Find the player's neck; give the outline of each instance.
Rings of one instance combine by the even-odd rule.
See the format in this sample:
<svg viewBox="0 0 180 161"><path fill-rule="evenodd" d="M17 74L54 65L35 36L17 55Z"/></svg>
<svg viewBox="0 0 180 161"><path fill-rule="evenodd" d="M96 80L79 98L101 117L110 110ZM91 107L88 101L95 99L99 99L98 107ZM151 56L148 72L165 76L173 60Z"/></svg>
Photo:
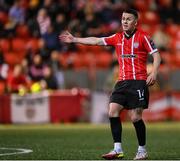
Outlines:
<svg viewBox="0 0 180 161"><path fill-rule="evenodd" d="M133 30L125 31L124 33L127 38L133 37L131 36L135 33L137 29L135 27Z"/></svg>

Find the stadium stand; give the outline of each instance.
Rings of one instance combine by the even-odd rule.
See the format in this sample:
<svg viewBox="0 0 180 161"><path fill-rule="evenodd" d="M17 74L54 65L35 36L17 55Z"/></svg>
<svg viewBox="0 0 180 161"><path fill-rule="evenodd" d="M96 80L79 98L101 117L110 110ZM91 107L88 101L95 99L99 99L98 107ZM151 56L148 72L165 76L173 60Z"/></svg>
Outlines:
<svg viewBox="0 0 180 161"><path fill-rule="evenodd" d="M178 13L180 12L178 7L179 1L172 0L168 1L162 0L157 1L151 0L120 1L108 0L104 0L100 1L96 0L89 0L86 2L82 0L73 1L69 0L48 1L36 0L37 1L29 0L15 0L11 1L2 1L0 4L0 47L3 53L5 62L10 66L9 71L10 73L16 64L21 64L23 60L28 58L28 69L32 61L34 55L39 54L42 56L48 53L50 54L47 59L51 58L51 53L55 50L58 51L59 62L61 65L61 69L66 77L65 79L75 79L67 73L71 70L84 80L76 80L73 86L77 85L81 87L93 87L88 85L91 80L92 75L96 75L98 77L102 70L109 71L113 62L113 48L105 48L97 46L69 45L61 43L58 39L55 38L58 34L67 29L75 35L78 36L108 36L117 31L121 31L120 22L120 15L125 8L132 7L140 11L140 20L139 27L149 33L155 40L162 36L168 37L167 43L163 46L158 46L163 59L160 71L164 72L163 66L170 67L170 73L174 74L174 69L179 70L180 64L180 58L179 53L180 47L180 31L179 20L176 18ZM40 48L40 39L44 39L46 47L43 49ZM97 90L102 90L101 83L94 82ZM104 72L103 78L106 78L109 72ZM43 15L46 11L44 22L48 23L42 23ZM17 17L18 13L23 13L22 17ZM172 83L171 84L172 89L177 86ZM48 43L53 40L54 45ZM26 72L28 79L29 77L29 72ZM42 33L42 29L46 31L46 33ZM31 52L30 56L28 56L27 52ZM48 62L44 61L46 66ZM81 74L77 73L82 70ZM82 83L87 80L87 83ZM173 81L171 82L178 83Z"/></svg>
<svg viewBox="0 0 180 161"><path fill-rule="evenodd" d="M174 70L171 72L170 79L170 84L172 88L172 90L177 91L179 91L180 89L180 82L179 84L180 80L180 71L178 70Z"/></svg>
<svg viewBox="0 0 180 161"><path fill-rule="evenodd" d="M73 35L81 37L92 36L109 36L116 32L121 32L121 27L120 18L123 10L129 8L136 8L140 13L139 27L150 35L154 40L162 57L162 61L158 77L158 83L151 87L152 95L150 106L150 111L145 112L145 118L150 121L171 120L180 120L179 114L180 68L180 21L179 17L180 13L180 1L174 0L97 0L32 0L0 0L0 101L0 123L17 123L21 118L15 113L11 113L12 109L19 110L19 106L23 107L27 106L22 116L26 116L28 109L30 112L34 111L38 113L38 117L33 118L35 122L58 122L62 121L67 122L72 121L77 121L83 114L87 107L81 107L82 105L89 106L93 101L94 93L98 93L99 96L103 95L103 101L97 101L99 107L93 107L95 111L99 108L106 115L106 106L103 110L104 103L108 100L109 93L117 77L118 66L116 65L114 49L110 47L92 46L88 46L76 44L65 44L58 41L58 35L65 30L70 31ZM23 68L23 73L28 81L28 86L25 92L20 87L19 91L9 91L7 83L8 79L13 73L14 67L20 64ZM47 79L48 71L52 71L51 75L55 76L58 82L58 90L51 89L48 85L49 77ZM33 94L38 92L47 90L51 93L47 96L46 94L41 94L34 98ZM33 64L34 57L41 57L43 63L37 64ZM39 119L41 115L45 110L47 114L43 121ZM83 98L90 97L90 92L81 92L87 89L92 93L92 100ZM148 70L151 68L152 58L150 57L148 61ZM43 111L37 112L36 103ZM27 98L23 97L26 92L30 93ZM20 94L13 97L10 97L12 93ZM18 104L19 100L26 104ZM29 106L32 101L36 102L33 105ZM50 119L48 111L52 111ZM88 110L87 118L91 114ZM46 103L48 98L51 103ZM126 119L126 112L123 118ZM70 97L72 101L67 101ZM40 79L36 79L39 75ZM70 111L68 107L72 107ZM14 114L15 118L11 118ZM29 122L29 118L25 121ZM47 106L46 110L43 108Z"/></svg>

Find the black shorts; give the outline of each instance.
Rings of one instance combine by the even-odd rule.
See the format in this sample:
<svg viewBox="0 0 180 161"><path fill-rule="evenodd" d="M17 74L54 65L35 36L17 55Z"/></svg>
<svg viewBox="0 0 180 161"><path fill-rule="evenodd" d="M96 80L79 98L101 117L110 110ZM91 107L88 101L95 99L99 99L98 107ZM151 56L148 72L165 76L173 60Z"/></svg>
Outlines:
<svg viewBox="0 0 180 161"><path fill-rule="evenodd" d="M124 81L120 81L116 83L114 88L111 94L110 99L110 103L113 103L111 102L117 103L121 105L126 109L133 109L138 108L140 107L145 109L148 108L149 100L149 92L148 87L145 80L126 80Z"/></svg>

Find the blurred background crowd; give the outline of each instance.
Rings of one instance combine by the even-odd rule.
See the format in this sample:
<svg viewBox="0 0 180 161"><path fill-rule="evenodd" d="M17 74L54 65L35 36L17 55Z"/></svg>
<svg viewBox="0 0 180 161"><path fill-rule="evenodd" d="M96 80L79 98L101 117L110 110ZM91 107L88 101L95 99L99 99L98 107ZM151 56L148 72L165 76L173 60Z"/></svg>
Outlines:
<svg viewBox="0 0 180 161"><path fill-rule="evenodd" d="M158 83L150 89L155 91L160 90L166 91L173 90L180 90L180 23L180 0L0 0L0 94L9 93L19 93L21 96L28 92L37 92L48 89L52 90L61 89L69 89L74 87L87 88L94 90L111 90L118 73L118 67L113 48L109 47L89 46L85 46L77 44L67 44L61 43L58 39L58 35L63 31L67 30L76 36L82 37L89 36L109 36L116 32L121 32L121 15L124 9L131 8L138 9L140 16L138 27L145 31L151 36L160 52L162 59L160 70L158 77ZM147 63L147 69L149 73L152 65L152 59L150 56Z"/></svg>

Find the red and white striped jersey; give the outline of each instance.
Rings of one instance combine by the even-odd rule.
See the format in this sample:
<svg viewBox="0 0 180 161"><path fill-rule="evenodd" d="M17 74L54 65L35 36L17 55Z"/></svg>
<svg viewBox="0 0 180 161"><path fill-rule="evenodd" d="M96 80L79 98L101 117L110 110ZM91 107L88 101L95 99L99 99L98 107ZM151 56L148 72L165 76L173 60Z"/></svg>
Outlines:
<svg viewBox="0 0 180 161"><path fill-rule="evenodd" d="M158 51L153 42L147 34L142 31L138 30L136 30L132 35L132 36L128 38L126 37L124 32L120 33L117 33L109 37L104 37L103 40L105 45L111 45L115 47L117 56L118 57L119 67L119 76L118 80L146 80L147 78L146 64L148 53L152 54Z"/></svg>

